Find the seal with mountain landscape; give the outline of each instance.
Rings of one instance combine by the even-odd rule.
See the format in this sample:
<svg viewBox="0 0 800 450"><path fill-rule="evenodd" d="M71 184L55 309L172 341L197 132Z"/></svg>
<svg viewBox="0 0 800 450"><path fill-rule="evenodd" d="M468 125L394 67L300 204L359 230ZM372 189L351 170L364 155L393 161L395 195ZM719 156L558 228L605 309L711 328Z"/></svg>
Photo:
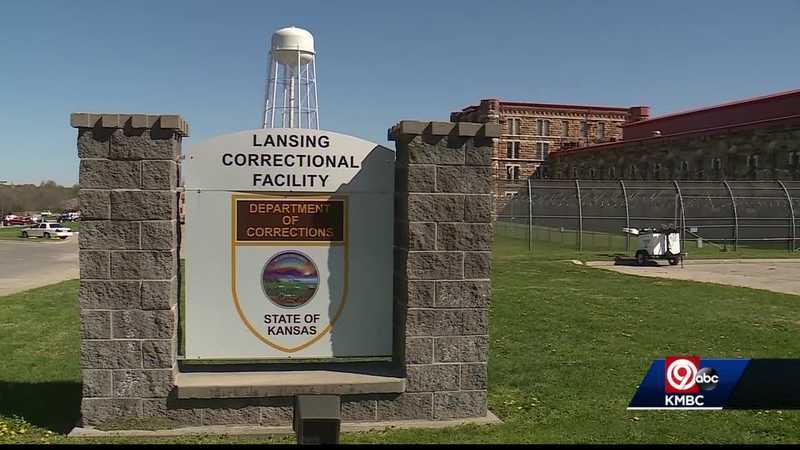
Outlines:
<svg viewBox="0 0 800 450"><path fill-rule="evenodd" d="M270 301L278 306L286 308L295 308L305 305L315 294L319 285L319 274L316 266L310 258L299 251L290 250L278 253L270 258L263 270L262 277L262 287L265 294Z"/></svg>

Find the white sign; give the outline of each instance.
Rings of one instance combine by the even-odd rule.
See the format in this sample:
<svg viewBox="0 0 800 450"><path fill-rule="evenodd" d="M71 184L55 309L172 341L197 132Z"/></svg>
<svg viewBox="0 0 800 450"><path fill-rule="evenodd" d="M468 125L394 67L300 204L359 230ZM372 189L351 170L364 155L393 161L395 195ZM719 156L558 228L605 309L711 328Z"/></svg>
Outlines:
<svg viewBox="0 0 800 450"><path fill-rule="evenodd" d="M186 230L183 246L186 258L185 359L319 358L388 356L392 354L392 324L394 151L360 139L327 131L296 129L259 129L221 136L191 147L185 160Z"/></svg>

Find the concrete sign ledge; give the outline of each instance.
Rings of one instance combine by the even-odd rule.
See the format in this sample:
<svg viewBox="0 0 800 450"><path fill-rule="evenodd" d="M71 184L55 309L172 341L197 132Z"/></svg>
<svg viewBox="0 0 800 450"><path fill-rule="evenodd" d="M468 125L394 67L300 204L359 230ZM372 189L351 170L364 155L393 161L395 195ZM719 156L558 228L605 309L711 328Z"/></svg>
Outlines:
<svg viewBox="0 0 800 450"><path fill-rule="evenodd" d="M291 425L283 426L252 426L218 425L216 426L206 426L186 427L163 430L123 430L103 431L88 427L76 427L69 433L67 437L111 437L115 436L136 437L172 437L202 435L235 435L264 436L294 434ZM485 417L442 420L399 420L391 421L342 423L341 432L355 432L378 431L389 429L437 429L465 425L498 425L504 423L490 411Z"/></svg>
<svg viewBox="0 0 800 450"><path fill-rule="evenodd" d="M350 395L355 394L400 393L405 392L406 378L321 370L303 371L269 372L235 372L177 373L175 379L177 397L181 399L194 398L241 398L264 397L282 397L315 394Z"/></svg>

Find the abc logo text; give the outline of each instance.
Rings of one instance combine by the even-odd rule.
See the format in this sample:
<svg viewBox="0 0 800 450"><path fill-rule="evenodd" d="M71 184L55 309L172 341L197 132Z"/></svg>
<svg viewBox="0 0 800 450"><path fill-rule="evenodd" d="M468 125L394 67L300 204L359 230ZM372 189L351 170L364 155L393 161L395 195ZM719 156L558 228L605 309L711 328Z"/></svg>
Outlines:
<svg viewBox="0 0 800 450"><path fill-rule="evenodd" d="M664 381L665 401L665 406L680 406L691 407L695 406L702 407L705 401L702 395L698 395L703 391L710 391L715 389L720 379L716 369L709 367L701 367L700 356L667 356L665 360L665 377Z"/></svg>

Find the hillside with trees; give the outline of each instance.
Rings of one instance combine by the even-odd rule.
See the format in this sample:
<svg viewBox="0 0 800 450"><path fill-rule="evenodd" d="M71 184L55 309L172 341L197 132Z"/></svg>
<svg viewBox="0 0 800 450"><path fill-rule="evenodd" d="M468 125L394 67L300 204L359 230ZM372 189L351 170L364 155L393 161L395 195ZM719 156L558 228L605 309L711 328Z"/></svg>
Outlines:
<svg viewBox="0 0 800 450"><path fill-rule="evenodd" d="M77 208L78 184L69 187L61 186L49 179L37 185L30 184L12 185L0 185L0 214L5 214L28 211L35 211L50 210L54 213Z"/></svg>

